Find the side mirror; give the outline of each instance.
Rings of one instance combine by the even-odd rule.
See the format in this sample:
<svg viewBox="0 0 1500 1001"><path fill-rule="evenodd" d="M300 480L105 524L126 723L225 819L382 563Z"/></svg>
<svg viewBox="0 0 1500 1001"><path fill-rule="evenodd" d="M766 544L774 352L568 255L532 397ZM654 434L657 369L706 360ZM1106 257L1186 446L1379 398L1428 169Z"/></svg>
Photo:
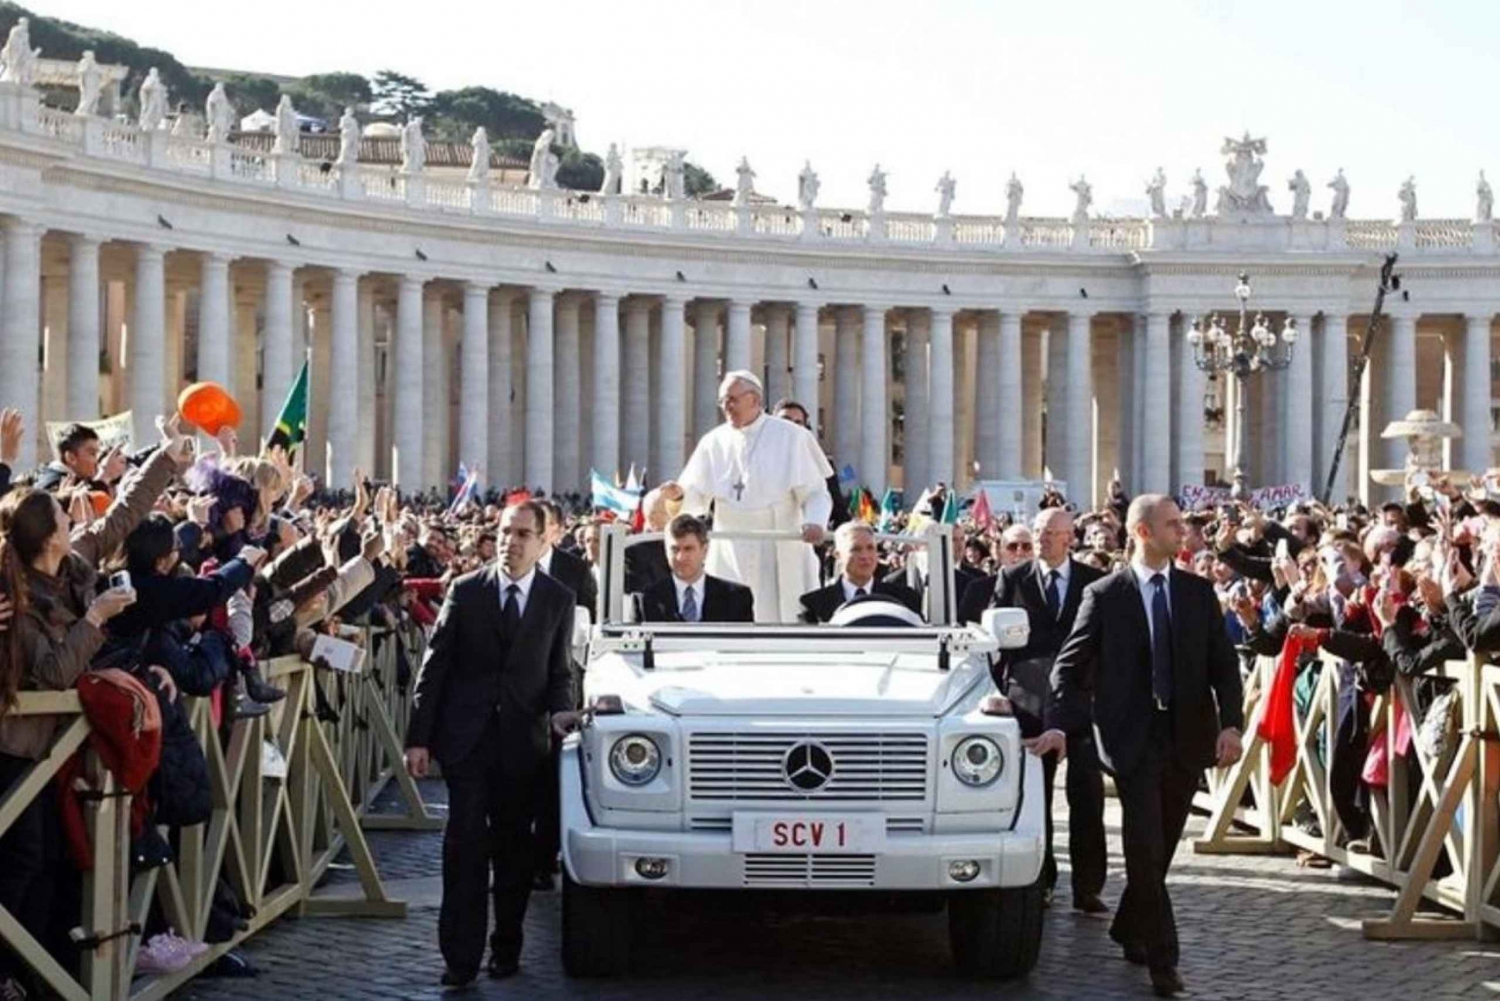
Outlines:
<svg viewBox="0 0 1500 1001"><path fill-rule="evenodd" d="M982 629L996 640L1002 650L1019 649L1025 647L1029 639L1029 620L1025 610L1016 608L993 608L983 612L981 623Z"/></svg>

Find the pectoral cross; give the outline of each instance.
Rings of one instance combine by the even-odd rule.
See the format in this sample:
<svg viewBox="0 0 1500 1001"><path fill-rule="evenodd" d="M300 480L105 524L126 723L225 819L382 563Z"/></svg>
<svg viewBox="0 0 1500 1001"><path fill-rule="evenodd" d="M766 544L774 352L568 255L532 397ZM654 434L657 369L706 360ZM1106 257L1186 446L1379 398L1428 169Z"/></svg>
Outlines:
<svg viewBox="0 0 1500 1001"><path fill-rule="evenodd" d="M735 498L737 502L742 501L744 486L743 477L741 477L732 485L735 493Z"/></svg>

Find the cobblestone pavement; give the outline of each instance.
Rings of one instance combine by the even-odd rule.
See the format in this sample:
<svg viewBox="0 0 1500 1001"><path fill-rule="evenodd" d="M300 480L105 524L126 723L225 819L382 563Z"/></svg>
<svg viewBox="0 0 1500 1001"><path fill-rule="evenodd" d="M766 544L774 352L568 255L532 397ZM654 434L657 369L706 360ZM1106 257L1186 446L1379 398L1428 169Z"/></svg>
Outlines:
<svg viewBox="0 0 1500 1001"><path fill-rule="evenodd" d="M1073 916L1064 891L1049 914L1039 964L1027 980L1001 985L964 981L951 972L944 914L825 917L738 912L717 902L687 901L649 907L638 934L637 971L615 982L572 981L563 975L558 954L559 900L556 892L533 895L521 975L504 982L481 981L458 997L550 999L858 999L1061 998L1102 999L1150 997L1145 971L1125 963L1106 935L1107 923ZM1169 880L1182 938L1183 974L1193 998L1244 1001L1355 999L1360 1001L1500 998L1500 946L1469 942L1380 943L1363 940L1356 922L1387 909L1394 894L1384 887L1338 875L1337 871L1298 869L1289 857L1197 856L1183 843ZM434 946L440 834L375 831L370 840L392 895L413 902L406 921L315 918L282 921L246 945L245 950L261 973L255 980L198 980L177 996L202 1001L264 1001L269 998L434 998L450 996L435 984L443 966ZM1115 900L1124 881L1115 804L1110 800L1111 868L1105 899ZM441 784L425 784L429 803L442 803ZM340 870L329 883L352 882L352 873Z"/></svg>

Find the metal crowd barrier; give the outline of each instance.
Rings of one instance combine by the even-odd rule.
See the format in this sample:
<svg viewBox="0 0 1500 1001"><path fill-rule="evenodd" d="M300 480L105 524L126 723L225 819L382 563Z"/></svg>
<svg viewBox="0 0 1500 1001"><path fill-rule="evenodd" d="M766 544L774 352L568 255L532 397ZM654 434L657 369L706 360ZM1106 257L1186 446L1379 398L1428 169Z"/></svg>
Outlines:
<svg viewBox="0 0 1500 1001"><path fill-rule="evenodd" d="M127 998L142 1001L166 997L220 957L285 914L405 917L406 904L388 897L365 836L365 827L419 829L442 825L427 814L416 787L402 767L401 735L409 712L409 698L396 684L396 642L410 643L413 670L419 661L420 633L370 631L364 670L358 676L317 669L294 656L263 663L265 677L288 693L266 716L234 721L226 744L221 742L208 699L187 698L188 715L207 762L213 811L208 822L177 830L175 859L163 867L130 874L129 798L120 798L114 777L87 751L85 774L95 796L83 804L95 864L83 874L82 926L75 935L81 958L77 972L64 968L6 911L0 907L0 939L66 1001ZM248 925L174 974L137 977L132 976L143 927L154 902L175 931L194 942L203 940L220 877L231 885L248 916ZM0 834L10 827L74 752L85 747L90 729L75 692L22 692L16 714L61 714L67 720L49 753L0 799ZM315 897L314 889L346 848L361 885L357 897ZM369 811L383 788L396 781L404 813L375 815ZM285 779L265 774L262 748L269 738L286 762ZM337 720L319 718L320 701L336 712Z"/></svg>
<svg viewBox="0 0 1500 1001"><path fill-rule="evenodd" d="M1500 686L1500 667L1476 657L1450 662L1425 676L1453 680L1462 714L1436 758L1414 737L1422 718L1413 711L1415 679L1399 676L1390 690L1356 710L1369 713L1370 747L1384 740L1390 769L1386 786L1369 786L1370 852L1352 851L1334 804L1328 766L1335 742L1341 688L1347 684L1334 657L1322 654L1322 669L1306 713L1296 710L1296 761L1280 786L1270 784L1270 745L1258 735L1276 668L1275 659L1261 657L1245 686L1246 741L1244 758L1232 768L1211 771L1207 790L1194 804L1210 815L1204 834L1193 846L1199 853L1266 853L1302 848L1397 888L1398 896L1389 916L1363 922L1364 937L1375 939L1485 938L1500 926ZM1399 712L1407 712L1413 734L1409 758L1397 753ZM1456 913L1454 917L1417 916L1424 899ZM1316 833L1297 821L1298 816L1316 818ZM1444 857L1450 872L1435 876Z"/></svg>

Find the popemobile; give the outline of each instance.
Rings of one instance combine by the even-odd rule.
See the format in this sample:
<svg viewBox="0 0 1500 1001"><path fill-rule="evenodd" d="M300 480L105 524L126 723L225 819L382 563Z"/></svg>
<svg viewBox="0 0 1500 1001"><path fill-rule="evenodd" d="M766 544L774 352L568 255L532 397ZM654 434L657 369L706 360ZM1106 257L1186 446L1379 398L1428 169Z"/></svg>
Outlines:
<svg viewBox="0 0 1500 1001"><path fill-rule="evenodd" d="M922 537L882 537L922 549L930 565L951 569L931 575L926 619L888 601L863 599L847 606L826 626L630 623L622 620L625 546L661 543L659 535L631 535L611 525L601 542L600 621L588 637L584 691L588 722L564 747L561 764L564 966L572 976L608 976L626 971L631 951L632 910L642 894L680 890L771 893L779 906L863 893L862 901L947 908L954 961L965 974L990 978L1020 977L1036 964L1042 929L1043 796L1041 763L1023 752L1019 727L991 678L990 656L1026 644L1027 622L1022 610L991 609L980 628L955 623L950 528L933 524ZM749 532L715 537L772 537Z"/></svg>

